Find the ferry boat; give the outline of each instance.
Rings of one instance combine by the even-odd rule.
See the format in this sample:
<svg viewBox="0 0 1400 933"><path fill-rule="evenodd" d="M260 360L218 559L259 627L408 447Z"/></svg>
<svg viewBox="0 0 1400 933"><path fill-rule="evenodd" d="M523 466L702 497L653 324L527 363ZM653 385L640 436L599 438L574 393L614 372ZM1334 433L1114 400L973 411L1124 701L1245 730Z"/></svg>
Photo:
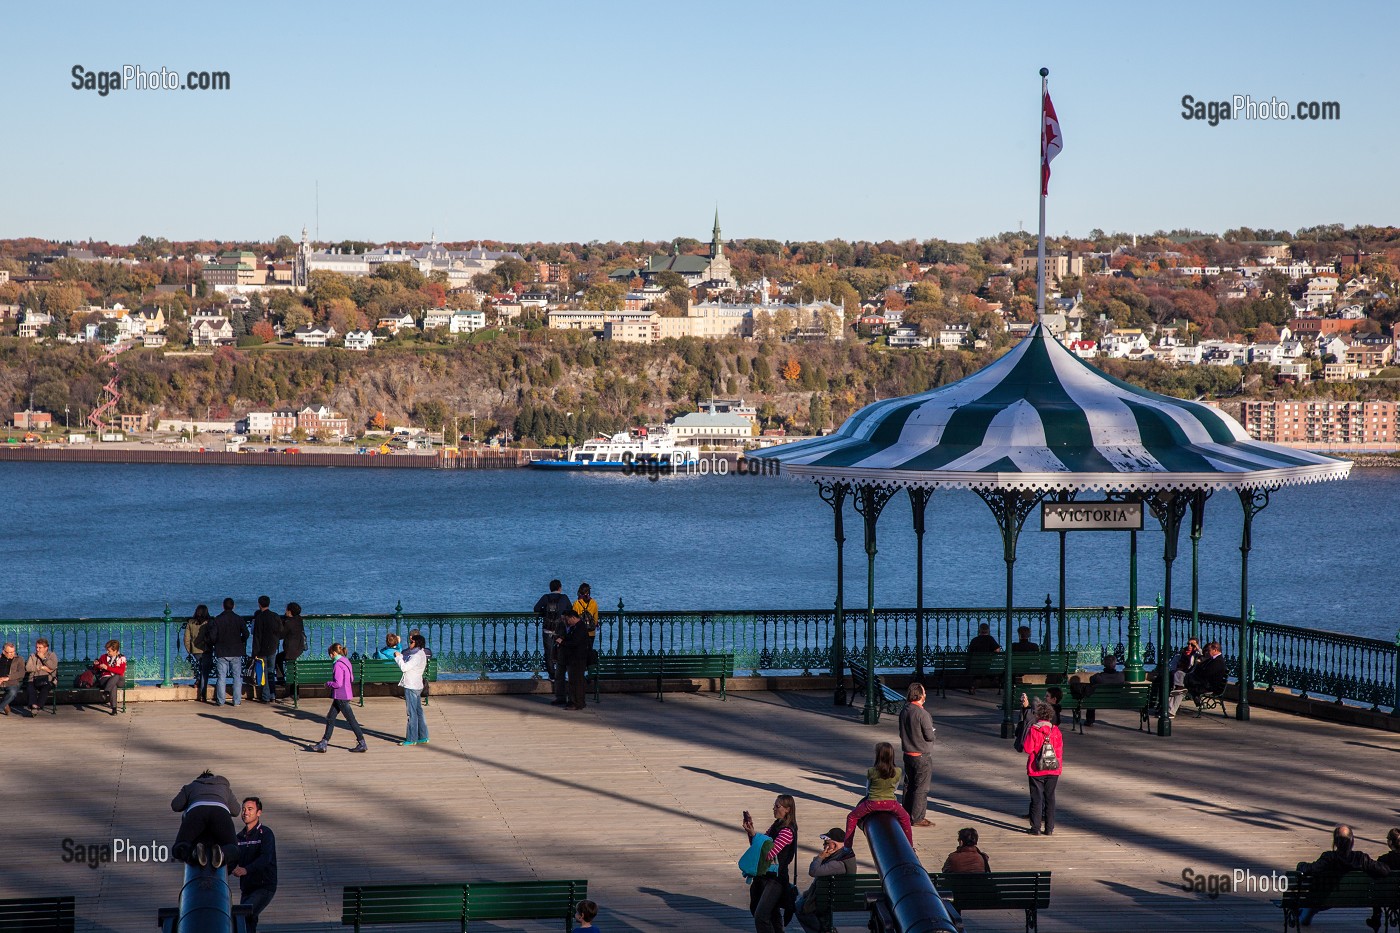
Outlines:
<svg viewBox="0 0 1400 933"><path fill-rule="evenodd" d="M629 432L615 434L610 437L601 435L580 445L569 447L561 457L554 459L531 458L529 465L533 468L560 470L618 470L659 468L669 471L693 465L699 461L700 450L697 446L678 445L668 432L639 428Z"/></svg>

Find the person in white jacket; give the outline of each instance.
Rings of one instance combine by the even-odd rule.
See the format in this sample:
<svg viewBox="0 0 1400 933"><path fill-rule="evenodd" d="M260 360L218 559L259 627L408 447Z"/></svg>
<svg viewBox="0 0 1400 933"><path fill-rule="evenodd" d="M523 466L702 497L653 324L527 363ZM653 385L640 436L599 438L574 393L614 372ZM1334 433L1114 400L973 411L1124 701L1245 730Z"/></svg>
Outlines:
<svg viewBox="0 0 1400 933"><path fill-rule="evenodd" d="M406 652L394 652L393 658L402 671L402 677L399 685L404 688L407 716L406 739L399 744L407 746L429 743L429 736L421 701L427 662L426 643L421 634L412 634L409 639L410 646Z"/></svg>

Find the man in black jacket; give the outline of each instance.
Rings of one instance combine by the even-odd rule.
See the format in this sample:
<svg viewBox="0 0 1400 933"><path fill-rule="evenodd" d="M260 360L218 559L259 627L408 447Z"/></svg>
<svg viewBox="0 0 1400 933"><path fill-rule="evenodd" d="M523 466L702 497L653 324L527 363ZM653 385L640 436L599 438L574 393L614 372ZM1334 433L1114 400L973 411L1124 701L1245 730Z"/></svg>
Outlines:
<svg viewBox="0 0 1400 933"><path fill-rule="evenodd" d="M215 695L216 705L225 706L224 681L232 679L233 703L235 707L242 703L243 662L248 636L248 630L244 618L233 611L235 603L231 597L223 600L223 612L208 623L211 630L208 640L214 655L217 670Z"/></svg>
<svg viewBox="0 0 1400 933"><path fill-rule="evenodd" d="M274 897L278 885L275 841L272 831L261 823L262 803L258 796L243 799L241 817L245 828L237 833L238 854L237 867L230 872L240 880L240 904L253 908L247 926L248 933L256 933L260 915Z"/></svg>
<svg viewBox="0 0 1400 933"><path fill-rule="evenodd" d="M1191 696L1199 696L1203 694L1218 694L1223 691L1228 680L1227 667L1218 642L1209 642L1206 647L1206 658L1192 668L1185 676L1184 684Z"/></svg>
<svg viewBox="0 0 1400 933"><path fill-rule="evenodd" d="M1354 836L1351 827L1345 824L1340 824L1334 827L1332 849L1322 853L1318 859L1310 863L1300 862L1297 867L1298 872L1316 877L1321 881L1334 881L1350 871L1362 871L1374 878L1386 877L1391 871L1387 865L1376 862L1367 855L1354 849ZM1319 909L1303 908L1298 915L1301 926L1309 926ZM1207 653L1213 646L1218 652L1218 645L1207 645Z"/></svg>
<svg viewBox="0 0 1400 933"><path fill-rule="evenodd" d="M563 634L562 621L564 613L572 609L572 604L562 592L562 582L555 578L549 585L549 592L540 598L535 605L534 612L540 619L542 643L546 676L554 682L554 705L565 705L564 677L557 662L557 638Z"/></svg>
<svg viewBox="0 0 1400 933"><path fill-rule="evenodd" d="M182 814L182 820L172 851L175 860L203 866L212 864L216 868L234 861L237 854L232 815L238 804L227 779L206 769L193 781L183 786L171 802L171 809Z"/></svg>
<svg viewBox="0 0 1400 933"><path fill-rule="evenodd" d="M586 690L585 679L591 642L586 626L582 623L580 615L570 607L564 614L564 634L556 638L559 649L559 664L562 668L563 680L566 686L567 710L580 710L586 707Z"/></svg>
<svg viewBox="0 0 1400 933"><path fill-rule="evenodd" d="M252 638L252 653L254 658L261 662L262 680L255 679L253 686L256 698L265 703L271 703L275 698L273 670L282 634L282 618L270 610L270 597L263 595L258 598L259 610L253 615Z"/></svg>

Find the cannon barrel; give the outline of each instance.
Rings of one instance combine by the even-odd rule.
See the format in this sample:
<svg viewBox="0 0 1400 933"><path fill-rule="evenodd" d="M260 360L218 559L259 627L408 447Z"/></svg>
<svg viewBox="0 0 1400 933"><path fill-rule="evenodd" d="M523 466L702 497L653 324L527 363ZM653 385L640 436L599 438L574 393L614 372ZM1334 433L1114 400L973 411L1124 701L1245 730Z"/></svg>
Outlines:
<svg viewBox="0 0 1400 933"><path fill-rule="evenodd" d="M955 933L956 927L949 914L949 909L938 893L895 816L886 811L874 811L860 822L882 881L885 902L896 933Z"/></svg>

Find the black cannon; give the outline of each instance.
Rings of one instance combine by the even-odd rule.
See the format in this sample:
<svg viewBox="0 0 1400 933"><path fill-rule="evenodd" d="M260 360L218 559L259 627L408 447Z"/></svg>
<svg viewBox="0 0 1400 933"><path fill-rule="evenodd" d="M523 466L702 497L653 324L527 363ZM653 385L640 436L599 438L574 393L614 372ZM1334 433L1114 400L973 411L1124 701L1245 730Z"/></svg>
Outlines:
<svg viewBox="0 0 1400 933"><path fill-rule="evenodd" d="M958 928L950 915L948 906L939 895L894 815L888 812L874 811L860 821L882 882L883 894L871 895L869 904L872 914L870 929L876 933L956 933Z"/></svg>
<svg viewBox="0 0 1400 933"><path fill-rule="evenodd" d="M162 908L158 914L158 923L163 933L245 933L248 909L231 905L231 894L226 869L185 865L184 879L180 894L178 908Z"/></svg>

